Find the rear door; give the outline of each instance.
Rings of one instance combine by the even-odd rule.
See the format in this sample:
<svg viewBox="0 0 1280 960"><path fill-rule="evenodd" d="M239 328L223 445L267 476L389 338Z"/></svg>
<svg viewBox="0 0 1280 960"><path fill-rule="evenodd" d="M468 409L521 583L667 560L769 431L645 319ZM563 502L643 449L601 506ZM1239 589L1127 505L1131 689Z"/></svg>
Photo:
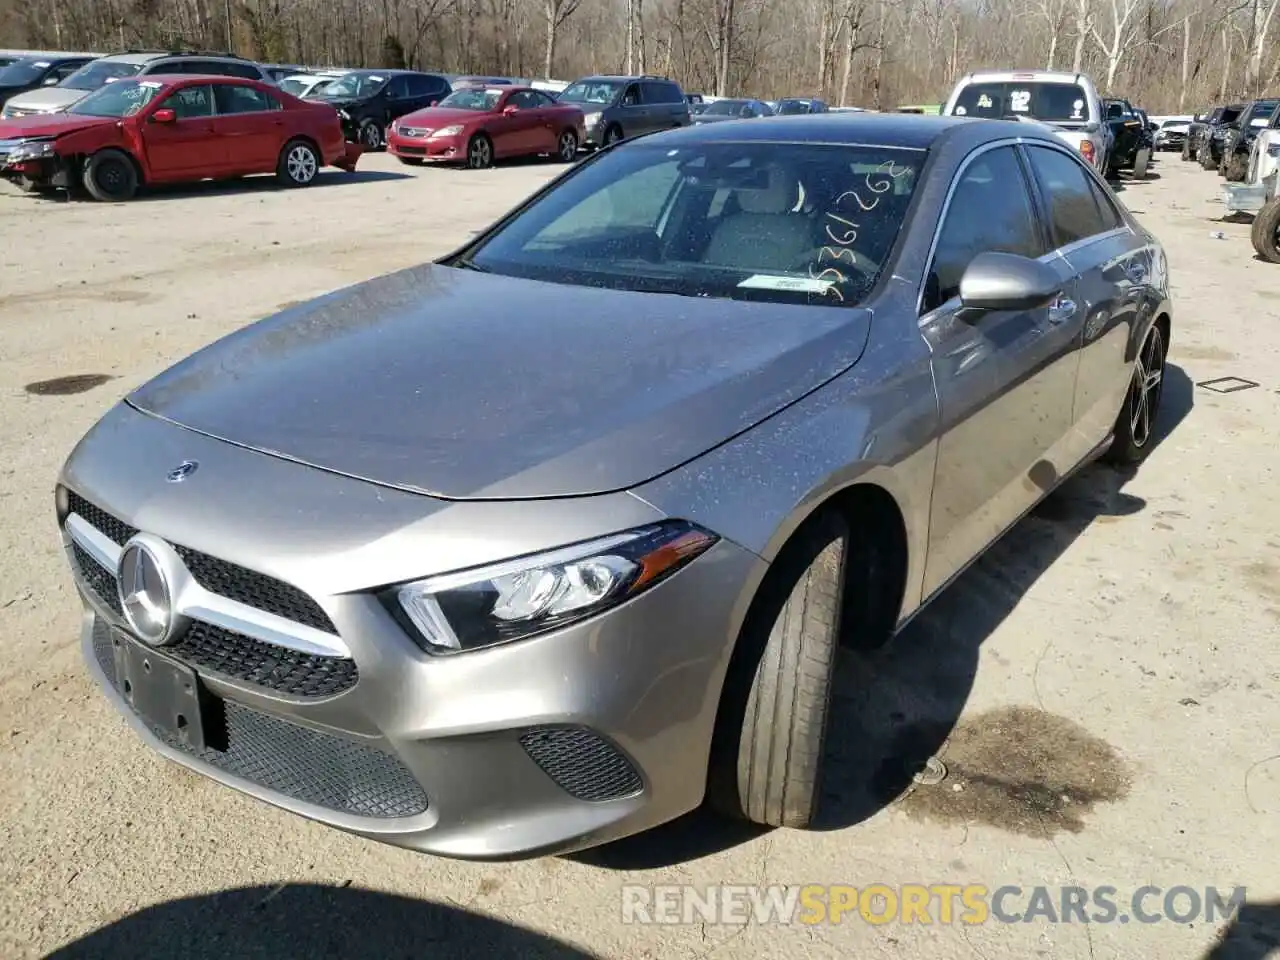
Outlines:
<svg viewBox="0 0 1280 960"><path fill-rule="evenodd" d="M941 586L1014 522L1060 478L1060 465L1046 459L1046 450L1070 428L1072 387L1057 375L1039 376L1057 356L1073 349L1070 337L1051 321L1049 307L964 316L958 297L960 278L976 254L989 251L1012 253L1044 261L1069 283L1071 266L1050 251L1021 159L1011 144L978 150L958 172L937 237L923 293L920 328L933 353L933 368L944 425L938 448L925 582L926 595Z"/></svg>
<svg viewBox="0 0 1280 960"><path fill-rule="evenodd" d="M650 133L654 129L651 117L651 107L644 102L640 83L634 82L627 85L619 102L618 115L625 137L632 137Z"/></svg>
<svg viewBox="0 0 1280 960"><path fill-rule="evenodd" d="M385 105L386 119L388 123L413 111L415 101L410 92L409 77L403 73L392 77L382 92L382 98Z"/></svg>
<svg viewBox="0 0 1280 960"><path fill-rule="evenodd" d="M1070 263L1076 276L1074 291L1069 295L1075 307L1075 317L1062 319L1063 330L1080 339L1073 407L1074 441L1071 450L1077 461L1108 437L1130 381L1129 334L1142 320L1140 312L1145 283L1154 267L1153 248L1138 240L1124 221L1107 190L1068 153L1028 144L1025 149L1052 224L1058 252Z"/></svg>
<svg viewBox="0 0 1280 960"><path fill-rule="evenodd" d="M255 87L230 83L214 83L213 88L216 113L213 123L228 167L235 172L268 172L276 169L286 132L282 106L274 96Z"/></svg>
<svg viewBox="0 0 1280 960"><path fill-rule="evenodd" d="M507 105L516 107L518 111L513 118L516 122L516 135L520 154L552 153L555 149L557 133L553 130L552 116L547 113L542 97L536 91L521 91L508 96Z"/></svg>
<svg viewBox="0 0 1280 960"><path fill-rule="evenodd" d="M173 109L176 119L170 123L144 122L141 128L149 168L153 178L165 180L200 179L220 175L227 168L227 158L214 128L214 104L212 87L206 83L179 88L168 95L155 109Z"/></svg>

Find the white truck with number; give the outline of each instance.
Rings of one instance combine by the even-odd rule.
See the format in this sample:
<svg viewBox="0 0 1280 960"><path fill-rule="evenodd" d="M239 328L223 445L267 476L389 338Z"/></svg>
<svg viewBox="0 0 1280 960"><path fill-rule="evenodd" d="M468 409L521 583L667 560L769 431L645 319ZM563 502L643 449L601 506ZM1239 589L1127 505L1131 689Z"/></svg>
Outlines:
<svg viewBox="0 0 1280 960"><path fill-rule="evenodd" d="M965 116L993 119L1014 119L1039 122L1052 128L1059 137L1079 152L1101 175L1105 175L1111 143L1110 129L1106 123L1100 99L1093 81L1085 74L1029 70L1015 71L980 71L969 73L958 81L942 110L943 115Z"/></svg>

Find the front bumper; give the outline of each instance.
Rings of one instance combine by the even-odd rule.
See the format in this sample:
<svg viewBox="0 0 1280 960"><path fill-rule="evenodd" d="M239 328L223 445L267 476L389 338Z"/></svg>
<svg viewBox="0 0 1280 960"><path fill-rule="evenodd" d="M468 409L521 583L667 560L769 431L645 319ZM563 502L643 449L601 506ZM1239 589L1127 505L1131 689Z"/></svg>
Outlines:
<svg viewBox="0 0 1280 960"><path fill-rule="evenodd" d="M178 763L277 806L356 834L421 851L468 859L504 859L565 852L635 833L691 810L702 801L710 737L727 660L751 591L764 573L764 561L724 540L673 577L610 613L541 637L448 658L425 655L399 627L367 588L409 577L391 569L418 545L426 567L451 554L458 568L479 562L478 548L513 556L509 542L484 545L475 530L496 530L495 542L530 528L530 504L441 502L332 475L203 437L119 406L73 452L62 477L91 526L119 542L135 527L183 546L188 567L211 589L249 603L267 603L264 578L313 600L350 653L350 664L324 664L325 677L346 677L313 685L300 677L298 656L245 638L201 636L201 649L164 648L190 665L225 712L225 741L216 749L193 750L136 715L117 689L110 643L123 622L113 601L114 573L85 555L64 529L64 541L85 606L82 642L87 663L108 696L150 746ZM657 512L637 498L623 495L546 503L544 517L562 543L655 520ZM198 459L202 472L189 483L165 484L165 472L184 459ZM303 601L282 602L277 588L276 610L300 609ZM290 493L245 498L244 490Z"/></svg>
<svg viewBox="0 0 1280 960"><path fill-rule="evenodd" d="M52 155L26 161L10 162L4 150L0 147L0 178L15 183L28 183L40 187L68 188L71 184L71 171L67 163L56 155Z"/></svg>
<svg viewBox="0 0 1280 960"><path fill-rule="evenodd" d="M464 137L456 136L437 138L408 138L393 130L388 133L388 152L397 157L428 162L464 162L467 156L467 145Z"/></svg>

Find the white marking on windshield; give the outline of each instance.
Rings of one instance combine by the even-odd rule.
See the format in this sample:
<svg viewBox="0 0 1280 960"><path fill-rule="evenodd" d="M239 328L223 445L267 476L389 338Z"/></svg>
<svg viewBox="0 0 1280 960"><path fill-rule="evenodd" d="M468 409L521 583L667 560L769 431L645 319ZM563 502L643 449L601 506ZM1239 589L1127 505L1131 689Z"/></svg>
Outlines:
<svg viewBox="0 0 1280 960"><path fill-rule="evenodd" d="M756 274L740 282L738 288L774 290L780 291L825 294L834 284L830 281L815 278Z"/></svg>

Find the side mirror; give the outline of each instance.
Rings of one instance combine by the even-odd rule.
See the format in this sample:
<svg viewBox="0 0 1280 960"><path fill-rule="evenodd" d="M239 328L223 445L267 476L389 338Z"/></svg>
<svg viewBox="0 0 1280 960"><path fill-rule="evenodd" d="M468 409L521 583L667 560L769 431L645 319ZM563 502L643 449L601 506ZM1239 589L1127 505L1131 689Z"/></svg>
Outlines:
<svg viewBox="0 0 1280 960"><path fill-rule="evenodd" d="M1056 272L1043 263L1013 254L990 252L984 252L975 257L962 275L960 283L960 298L962 306L976 312L1030 310L1046 305L1062 292L1062 282Z"/></svg>
<svg viewBox="0 0 1280 960"><path fill-rule="evenodd" d="M166 124L175 122L177 118L174 109L162 108L155 111L151 117L152 122Z"/></svg>
<svg viewBox="0 0 1280 960"><path fill-rule="evenodd" d="M520 111L518 107L514 105L508 105L504 107L502 112L504 116L509 116L514 114Z"/></svg>
<svg viewBox="0 0 1280 960"><path fill-rule="evenodd" d="M43 81L42 86L55 86L62 80L57 76L50 76Z"/></svg>

